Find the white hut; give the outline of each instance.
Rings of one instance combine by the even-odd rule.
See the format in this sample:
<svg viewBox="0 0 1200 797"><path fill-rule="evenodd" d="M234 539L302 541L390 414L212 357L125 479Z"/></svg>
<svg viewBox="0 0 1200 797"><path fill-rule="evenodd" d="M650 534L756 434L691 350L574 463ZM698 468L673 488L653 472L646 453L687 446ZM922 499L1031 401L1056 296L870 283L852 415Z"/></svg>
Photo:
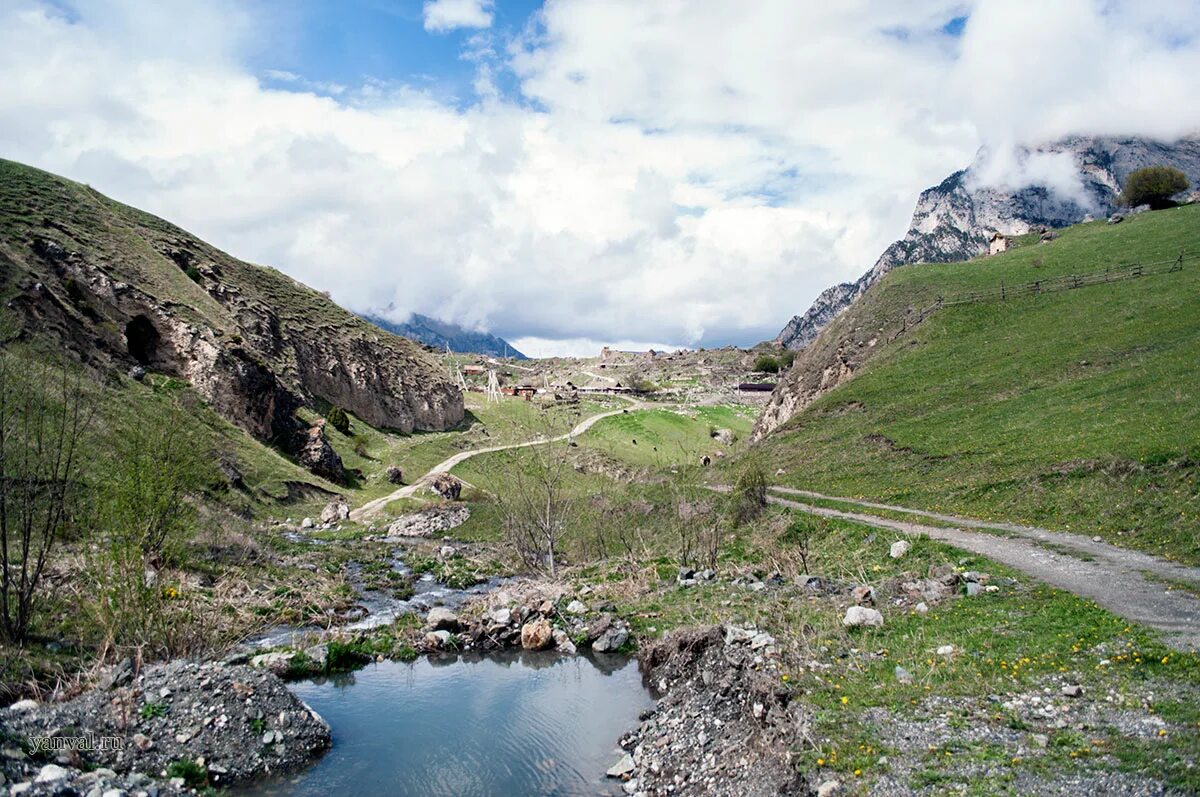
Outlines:
<svg viewBox="0 0 1200 797"><path fill-rule="evenodd" d="M989 240L988 255L994 255L1005 252L1008 247L1008 238L1003 234L999 232L994 232Z"/></svg>

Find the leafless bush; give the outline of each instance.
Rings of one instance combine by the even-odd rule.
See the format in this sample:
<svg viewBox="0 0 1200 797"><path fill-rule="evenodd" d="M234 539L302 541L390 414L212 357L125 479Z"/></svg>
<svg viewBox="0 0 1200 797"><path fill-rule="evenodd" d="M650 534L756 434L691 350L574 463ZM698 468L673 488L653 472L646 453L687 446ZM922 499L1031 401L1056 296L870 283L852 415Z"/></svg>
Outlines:
<svg viewBox="0 0 1200 797"><path fill-rule="evenodd" d="M27 637L38 598L38 588L50 551L74 522L84 496L78 482L79 444L93 416L93 407L85 403L78 376L72 377L66 367L33 366L5 352L0 354L0 609L4 634L10 642L21 642Z"/></svg>

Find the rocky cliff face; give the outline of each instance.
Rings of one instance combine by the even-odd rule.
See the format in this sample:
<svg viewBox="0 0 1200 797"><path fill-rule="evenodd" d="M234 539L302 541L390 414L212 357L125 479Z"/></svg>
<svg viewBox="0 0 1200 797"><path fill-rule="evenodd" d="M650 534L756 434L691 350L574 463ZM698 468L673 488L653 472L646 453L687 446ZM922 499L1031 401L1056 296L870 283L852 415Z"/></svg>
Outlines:
<svg viewBox="0 0 1200 797"><path fill-rule="evenodd" d="M153 371L185 379L219 413L257 437L293 447L307 438L295 410L319 399L342 407L375 426L403 431L444 430L464 419L463 397L438 364L416 344L383 331L277 271L239 261L166 222L110 200L85 187L15 163L0 160L0 283L25 337L50 337L85 361L107 370Z"/></svg>
<svg viewBox="0 0 1200 797"><path fill-rule="evenodd" d="M1185 171L1194 187L1200 183L1200 137L1167 144L1138 138L1070 137L1051 144L1019 150L1009 167L1014 174L996 174L999 165L992 154L982 151L973 164L921 193L906 236L888 247L870 270L855 282L836 285L824 291L804 314L793 317L780 333L775 342L796 351L808 346L833 318L895 266L914 263L962 261L986 253L990 234L1021 235L1036 227L1063 227L1080 222L1090 214L1098 218L1115 210L1123 182L1130 172L1147 166L1165 164Z"/></svg>

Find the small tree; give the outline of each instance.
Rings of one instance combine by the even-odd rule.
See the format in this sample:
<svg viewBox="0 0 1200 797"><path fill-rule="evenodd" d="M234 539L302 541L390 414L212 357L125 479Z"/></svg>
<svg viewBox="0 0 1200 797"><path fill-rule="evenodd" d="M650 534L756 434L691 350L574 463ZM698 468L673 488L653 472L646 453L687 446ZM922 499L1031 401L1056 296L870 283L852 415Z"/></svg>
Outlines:
<svg viewBox="0 0 1200 797"><path fill-rule="evenodd" d="M793 364L797 353L794 350L786 349L780 355L779 360L781 368L790 368Z"/></svg>
<svg viewBox="0 0 1200 797"><path fill-rule="evenodd" d="M754 370L758 372L769 373L777 373L780 369L780 363L776 358L768 354L761 354L756 360L754 366Z"/></svg>
<svg viewBox="0 0 1200 797"><path fill-rule="evenodd" d="M21 642L27 637L37 600L39 585L50 551L74 520L83 497L78 481L79 459L77 449L94 413L84 405L79 377L71 378L66 367L56 368L46 365L34 367L0 351L0 613L5 637L11 642Z"/></svg>
<svg viewBox="0 0 1200 797"><path fill-rule="evenodd" d="M326 415L326 420L332 427L344 435L349 433L350 427L350 420L346 412L341 408L337 406L332 406Z"/></svg>
<svg viewBox="0 0 1200 797"><path fill-rule="evenodd" d="M735 526L758 518L767 506L767 482L765 474L758 465L750 465L740 475L734 487L732 513Z"/></svg>
<svg viewBox="0 0 1200 797"><path fill-rule="evenodd" d="M106 635L105 644L121 648L139 648L159 645L169 635L163 621L162 607L164 587L158 583L158 569L175 557L186 533L194 527L197 512L190 497L201 489L207 474L201 455L204 447L190 430L183 410L172 405L160 416L142 417L139 422L114 434L107 447L113 457L106 465L96 500L100 553L93 563L95 580L100 586L97 618Z"/></svg>
<svg viewBox="0 0 1200 797"><path fill-rule="evenodd" d="M1122 197L1123 204L1133 207L1147 203L1153 209L1161 209L1172 206L1171 197L1188 189L1190 184L1186 175L1176 168L1165 166L1152 166L1132 172L1126 180Z"/></svg>
<svg viewBox="0 0 1200 797"><path fill-rule="evenodd" d="M569 433L578 419L578 411L559 413L553 408L541 408L535 421L528 425L531 439L541 442L516 449L511 453L508 483L497 491L496 499L502 515L505 537L527 566L547 569L552 578L556 575L561 543L578 508L576 498L567 491L566 481L571 470L570 457L571 441Z"/></svg>
<svg viewBox="0 0 1200 797"><path fill-rule="evenodd" d="M790 524L782 536L782 541L795 547L801 561L802 569L804 574L809 574L808 563L813 540L818 524L812 517L796 517Z"/></svg>

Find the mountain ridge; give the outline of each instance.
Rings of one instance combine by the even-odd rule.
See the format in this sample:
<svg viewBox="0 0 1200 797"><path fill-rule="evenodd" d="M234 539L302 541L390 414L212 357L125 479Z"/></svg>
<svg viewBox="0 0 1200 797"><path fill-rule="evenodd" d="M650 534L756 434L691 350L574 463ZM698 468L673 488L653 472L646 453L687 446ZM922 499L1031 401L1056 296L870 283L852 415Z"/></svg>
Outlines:
<svg viewBox="0 0 1200 797"><path fill-rule="evenodd" d="M1135 137L1071 136L1046 144L1018 149L1012 166L1027 172L1039 165L1047 172L1071 159L1074 175L1055 174L1040 184L1025 174L1026 185L1015 189L985 185L981 172L993 167L992 153L982 149L970 165L920 193L907 234L887 247L873 266L856 281L832 286L821 293L805 313L792 317L774 340L775 344L798 351L810 344L827 324L891 269L901 265L965 261L987 252L987 238L995 231L1008 236L1025 234L1038 227L1061 228L1083 221L1088 215L1108 215L1118 207L1121 187L1130 172L1149 165L1172 165L1186 173L1193 187L1200 185L1200 137L1190 136L1169 143ZM1064 176L1075 178L1075 195L1047 186L1047 182L1061 182Z"/></svg>
<svg viewBox="0 0 1200 797"><path fill-rule="evenodd" d="M525 360L530 359L510 344L507 340L488 332L474 331L457 324L417 313L413 313L407 322L394 322L372 313L367 313L362 316L372 323L389 332L438 349L448 348L453 352L479 354Z"/></svg>

